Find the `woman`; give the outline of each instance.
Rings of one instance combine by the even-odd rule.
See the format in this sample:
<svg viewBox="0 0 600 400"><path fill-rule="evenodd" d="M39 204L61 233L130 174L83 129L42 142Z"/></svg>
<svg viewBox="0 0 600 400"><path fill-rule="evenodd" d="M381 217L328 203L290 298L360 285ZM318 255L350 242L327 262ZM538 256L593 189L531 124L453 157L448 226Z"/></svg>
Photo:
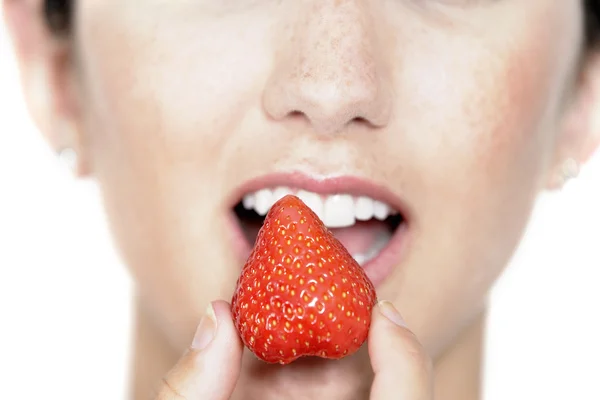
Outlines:
<svg viewBox="0 0 600 400"><path fill-rule="evenodd" d="M78 1L5 0L5 15L15 43L31 114L59 155L72 162L75 175L94 177L101 189L117 246L137 283L138 297L134 397L222 399L314 398L339 399L426 399L463 399L478 399L480 347L486 295L516 248L538 193L561 186L590 157L599 140L600 59L595 49L597 3L577 1L436 1L408 2L342 0L234 2L215 1L169 2ZM262 217L276 198L292 190L313 207L374 280L379 298L387 300L376 307L367 345L357 354L339 361L304 359L285 367L266 365L242 350L227 304Z"/></svg>

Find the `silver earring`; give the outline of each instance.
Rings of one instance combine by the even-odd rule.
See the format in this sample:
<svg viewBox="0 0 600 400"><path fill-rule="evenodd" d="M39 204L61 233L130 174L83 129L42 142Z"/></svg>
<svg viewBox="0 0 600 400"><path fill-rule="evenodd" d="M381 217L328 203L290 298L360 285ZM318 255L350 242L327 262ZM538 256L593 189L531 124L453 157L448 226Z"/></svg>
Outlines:
<svg viewBox="0 0 600 400"><path fill-rule="evenodd" d="M563 164L561 168L561 177L564 183L577 177L579 173L580 168L578 163L572 158L568 158Z"/></svg>
<svg viewBox="0 0 600 400"><path fill-rule="evenodd" d="M76 173L78 161L78 156L76 151L73 148L68 147L61 149L58 153L58 158L62 165L69 169L72 173Z"/></svg>

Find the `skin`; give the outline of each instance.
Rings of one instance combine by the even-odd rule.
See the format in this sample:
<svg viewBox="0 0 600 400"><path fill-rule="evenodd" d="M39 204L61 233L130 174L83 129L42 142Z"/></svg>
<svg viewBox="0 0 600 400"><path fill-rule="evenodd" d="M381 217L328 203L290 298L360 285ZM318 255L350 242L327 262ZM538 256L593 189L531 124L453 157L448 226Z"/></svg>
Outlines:
<svg viewBox="0 0 600 400"><path fill-rule="evenodd" d="M31 113L53 148L73 147L79 154L77 174L94 178L101 189L116 244L137 283L138 319L134 397L143 399L189 345L204 310L215 299L229 300L243 261L231 251L231 240L225 220L233 191L245 181L269 173L298 171L317 177L340 175L360 176L385 186L405 201L411 216L410 243L396 269L378 289L378 296L395 304L420 344L403 327L384 338L401 343L383 374L372 346L342 362L299 362L288 368L266 366L247 356L238 373L229 372L216 398L269 398L282 389L300 398L367 399L373 378L418 370L405 386L418 388L407 399L431 396L425 358L434 360L437 399L476 399L480 340L487 293L513 254L540 191L560 187L561 166L570 157L582 165L595 149L599 135L600 69L596 52L583 50L582 2L575 0L487 1L361 1L357 0L253 1L155 1L79 0L74 33L66 39L50 35L39 15L40 1L4 0L5 15L15 43ZM217 372L239 366L241 351L209 348L208 353L192 351L194 358L220 350L210 364ZM171 387L202 373L185 358L178 365L188 372ZM385 392L398 394L400 381L374 392L372 399L385 399ZM399 359L411 366L402 370Z"/></svg>

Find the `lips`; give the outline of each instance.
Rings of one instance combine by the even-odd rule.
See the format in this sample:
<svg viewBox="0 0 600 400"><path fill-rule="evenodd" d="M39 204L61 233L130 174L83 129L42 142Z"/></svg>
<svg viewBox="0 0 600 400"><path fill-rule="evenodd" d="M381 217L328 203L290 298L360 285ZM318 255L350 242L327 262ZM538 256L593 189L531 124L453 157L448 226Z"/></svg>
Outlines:
<svg viewBox="0 0 600 400"><path fill-rule="evenodd" d="M405 204L386 188L369 181L353 177L340 177L325 179L317 179L301 174L280 174L267 176L248 182L240 187L232 196L231 226L241 259L247 257L269 208L279 199L288 194L295 194L312 209L348 250L365 271L376 286L385 280L399 262L407 240L409 217Z"/></svg>

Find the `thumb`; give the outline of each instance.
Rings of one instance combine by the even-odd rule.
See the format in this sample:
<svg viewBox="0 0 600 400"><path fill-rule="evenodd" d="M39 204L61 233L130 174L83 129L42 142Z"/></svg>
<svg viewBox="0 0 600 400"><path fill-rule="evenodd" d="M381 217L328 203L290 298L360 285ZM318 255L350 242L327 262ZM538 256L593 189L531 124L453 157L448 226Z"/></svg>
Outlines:
<svg viewBox="0 0 600 400"><path fill-rule="evenodd" d="M163 379L157 398L159 400L183 399L192 400L198 399L207 400L224 400L229 399L235 387L239 375L243 347L238 334L233 324L229 304L223 301L212 302L207 309L206 314L199 324L197 331L190 347L171 371Z"/></svg>
<svg viewBox="0 0 600 400"><path fill-rule="evenodd" d="M382 301L374 308L368 341L369 353L375 376L371 391L371 400L428 400L433 399L433 377L431 360L427 353L414 334L408 329L399 313L390 302Z"/></svg>

